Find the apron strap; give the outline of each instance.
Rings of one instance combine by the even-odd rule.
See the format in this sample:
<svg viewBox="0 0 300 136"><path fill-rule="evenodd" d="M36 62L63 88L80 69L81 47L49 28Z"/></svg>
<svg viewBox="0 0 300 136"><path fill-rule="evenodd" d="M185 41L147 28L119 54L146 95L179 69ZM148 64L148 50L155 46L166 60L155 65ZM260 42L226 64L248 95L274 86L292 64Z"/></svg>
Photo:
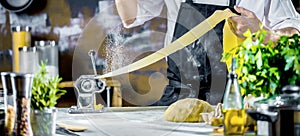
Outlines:
<svg viewBox="0 0 300 136"><path fill-rule="evenodd" d="M232 8L236 5L236 0L229 0L229 7ZM193 0L186 0L186 3L191 4L193 4Z"/></svg>
<svg viewBox="0 0 300 136"><path fill-rule="evenodd" d="M186 3L191 4L193 4L193 0L186 0Z"/></svg>
<svg viewBox="0 0 300 136"><path fill-rule="evenodd" d="M230 0L229 3L229 7L232 8L236 5L236 0Z"/></svg>

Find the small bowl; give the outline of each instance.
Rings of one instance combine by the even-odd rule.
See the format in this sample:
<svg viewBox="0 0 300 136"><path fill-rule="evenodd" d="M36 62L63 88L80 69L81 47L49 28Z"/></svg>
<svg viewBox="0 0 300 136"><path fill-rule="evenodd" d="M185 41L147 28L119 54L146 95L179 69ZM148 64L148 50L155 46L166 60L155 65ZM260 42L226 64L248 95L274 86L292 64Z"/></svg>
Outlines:
<svg viewBox="0 0 300 136"><path fill-rule="evenodd" d="M201 116L203 120L206 124L211 124L211 120L213 117L214 113L212 112L208 113L200 113Z"/></svg>

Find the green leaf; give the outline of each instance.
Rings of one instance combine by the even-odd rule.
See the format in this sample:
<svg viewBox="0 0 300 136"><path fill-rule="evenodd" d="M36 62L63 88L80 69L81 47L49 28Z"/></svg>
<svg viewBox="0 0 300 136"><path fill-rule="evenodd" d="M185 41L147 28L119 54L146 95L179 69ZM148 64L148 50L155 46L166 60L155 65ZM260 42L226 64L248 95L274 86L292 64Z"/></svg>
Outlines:
<svg viewBox="0 0 300 136"><path fill-rule="evenodd" d="M246 38L244 42L243 41L243 45L248 51L250 49L253 44L252 45L253 42L251 38Z"/></svg>
<svg viewBox="0 0 300 136"><path fill-rule="evenodd" d="M256 86L259 86L263 84L264 80L260 80L260 81L256 83Z"/></svg>
<svg viewBox="0 0 300 136"><path fill-rule="evenodd" d="M224 52L222 56L224 57L221 58L221 62L226 62L226 60L230 60L228 59L232 58L232 54L225 52L225 54Z"/></svg>
<svg viewBox="0 0 300 136"><path fill-rule="evenodd" d="M256 80L256 76L254 75L249 75L248 78L250 82L254 82Z"/></svg>
<svg viewBox="0 0 300 136"><path fill-rule="evenodd" d="M293 65L293 64L295 57L293 56L289 56L291 57L286 57L286 64L284 70L286 71L290 69Z"/></svg>
<svg viewBox="0 0 300 136"><path fill-rule="evenodd" d="M262 57L261 50L258 50L257 55L256 53L255 57L257 61L256 64L257 62L257 67L260 71L262 66L263 61L262 63Z"/></svg>

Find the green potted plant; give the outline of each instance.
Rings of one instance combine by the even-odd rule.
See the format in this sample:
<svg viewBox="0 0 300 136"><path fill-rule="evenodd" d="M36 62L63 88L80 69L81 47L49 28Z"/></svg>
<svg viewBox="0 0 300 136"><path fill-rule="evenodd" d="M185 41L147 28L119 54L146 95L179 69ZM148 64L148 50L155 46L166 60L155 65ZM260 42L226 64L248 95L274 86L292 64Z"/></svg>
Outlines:
<svg viewBox="0 0 300 136"><path fill-rule="evenodd" d="M51 78L48 74L45 64L42 61L41 65L40 70L36 73L34 77L32 89L31 104L31 110L32 108L31 117L31 124L34 136L35 135L41 135L45 136L49 135L50 136L55 134L56 122L56 114L57 110L55 107L59 98L66 93L66 90L63 90L58 86L61 80L63 79L58 76L52 77Z"/></svg>
<svg viewBox="0 0 300 136"><path fill-rule="evenodd" d="M251 33L249 29L244 35L246 38L242 43L242 44L234 48L230 51L224 53L221 61L226 61L234 57L238 60L238 66L237 73L239 73L238 78L240 84L242 96L246 96L250 94L256 97L262 96L267 98L269 97L278 95L280 92L282 87L286 85L300 85L300 44L299 35L287 36L281 36L278 41L274 43L270 41L266 44L265 37L267 33L264 29L262 29L255 33Z"/></svg>

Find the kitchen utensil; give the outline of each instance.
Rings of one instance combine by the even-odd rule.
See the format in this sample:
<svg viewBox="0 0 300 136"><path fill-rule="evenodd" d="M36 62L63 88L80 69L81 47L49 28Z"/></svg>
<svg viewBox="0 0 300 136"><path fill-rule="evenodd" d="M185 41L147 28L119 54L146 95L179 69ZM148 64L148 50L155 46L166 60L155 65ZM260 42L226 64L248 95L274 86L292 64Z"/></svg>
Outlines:
<svg viewBox="0 0 300 136"><path fill-rule="evenodd" d="M269 123L268 126L268 135L277 136L284 135L295 136L299 136L300 134L300 123L299 119L300 111L300 97L299 93L300 91L300 87L298 86L293 85L289 85L282 88L282 94L278 96L267 99L261 100L254 103L256 108L259 109L266 109L264 110L248 110L247 112L253 119L257 120L266 121Z"/></svg>
<svg viewBox="0 0 300 136"><path fill-rule="evenodd" d="M10 73L12 88L16 99L15 100L16 102L15 109L16 125L14 129L17 135L31 136L32 134L31 126L30 121L30 110L31 92L33 80L33 74L26 74L14 73Z"/></svg>
<svg viewBox="0 0 300 136"><path fill-rule="evenodd" d="M44 9L47 3L47 0L0 0L0 4L6 9L11 12L20 13L30 13L34 11L36 12L41 10Z"/></svg>
<svg viewBox="0 0 300 136"><path fill-rule="evenodd" d="M70 113L76 113L95 112L102 112L102 110L100 110L95 107L96 103L95 97L95 93L99 93L103 92L106 86L106 83L99 78L98 77L95 64L95 52L94 50L90 50L88 53L88 54L91 58L92 63L93 67L94 73L93 75L81 75L75 82L74 86L77 92L77 107L71 107L69 110Z"/></svg>

